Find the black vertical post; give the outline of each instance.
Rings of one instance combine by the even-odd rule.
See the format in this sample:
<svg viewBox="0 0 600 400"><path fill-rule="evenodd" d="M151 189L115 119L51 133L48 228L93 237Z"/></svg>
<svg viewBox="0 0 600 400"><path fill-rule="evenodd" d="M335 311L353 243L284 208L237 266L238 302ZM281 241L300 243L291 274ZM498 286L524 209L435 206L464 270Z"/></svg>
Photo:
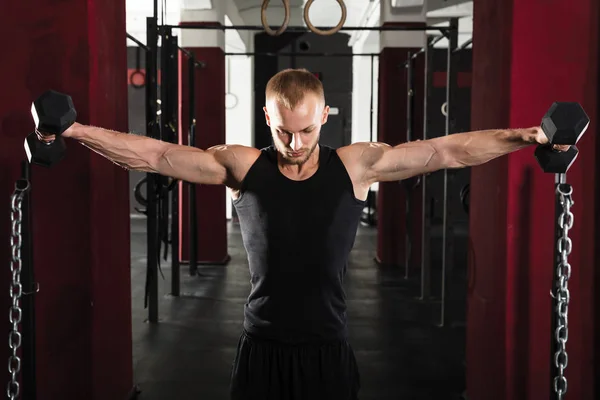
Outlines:
<svg viewBox="0 0 600 400"><path fill-rule="evenodd" d="M446 321L446 291L447 271L452 269L453 259L452 244L449 238L453 238L453 228L449 222L450 216L448 205L449 172L446 168L444 172L443 201L442 253L441 292L440 318L438 326L443 327ZM458 44L458 19L454 18L450 20L450 28L448 40L447 61L446 106L445 136L451 135L453 128L453 113L452 113L454 90L457 80L457 71L455 67L453 54Z"/></svg>
<svg viewBox="0 0 600 400"><path fill-rule="evenodd" d="M421 244L421 277L420 300L428 300L431 296L431 271L430 246L431 210L429 202L428 183L428 178L425 174L421 177L422 187ZM425 54L424 68L425 72L423 99L423 140L428 139L429 123L428 118L429 106L428 99L431 94L434 64L433 63L433 50L431 46L431 41L427 37L427 43L424 50Z"/></svg>
<svg viewBox="0 0 600 400"><path fill-rule="evenodd" d="M414 114L413 116L414 108L414 91L415 87L414 74L414 61L412 53L408 51L406 64L407 88L407 121L406 142L410 142L412 140L412 136L414 125Z"/></svg>
<svg viewBox="0 0 600 400"><path fill-rule="evenodd" d="M171 136L167 139L172 143L178 143L179 134L178 129L178 109L179 99L178 92L179 58L177 37L173 35L170 28L166 28L163 34L163 59L165 68L164 75L166 79L163 92L165 95L164 100L166 104L163 103L166 108L163 113L163 129ZM170 192L171 199L170 226L171 268L171 294L174 296L180 296L180 273L179 250L179 191L174 187Z"/></svg>
<svg viewBox="0 0 600 400"><path fill-rule="evenodd" d="M189 183L189 268L190 277L197 274L197 224L196 201L196 185L193 183ZM195 146L196 142L195 127L196 127L195 108L195 67L196 62L195 58L192 54L188 60L188 71L189 75L188 79L189 95L189 133L188 142L189 146Z"/></svg>
<svg viewBox="0 0 600 400"><path fill-rule="evenodd" d="M374 55L371 55L370 72L370 136L370 142L375 142L373 124L374 112ZM367 210L368 214L367 219L367 224L371 226L375 224L372 210L373 196L371 186L368 190L367 203Z"/></svg>
<svg viewBox="0 0 600 400"><path fill-rule="evenodd" d="M413 54L408 52L405 66L406 70L407 88L407 119L406 142L411 142L414 125L414 93L415 89L414 64ZM412 180L410 180L404 185L405 191L405 236L405 259L404 261L405 273L404 279L409 279L409 266L410 262L412 245L411 236L411 197L413 188L411 184Z"/></svg>
<svg viewBox="0 0 600 400"><path fill-rule="evenodd" d="M148 309L148 321L154 323L158 322L158 260L159 256L158 243L158 212L156 191L157 175L152 173L147 173L147 194L147 265L146 298ZM147 44L148 48L146 60L146 117L148 125L147 137L160 138L160 118L158 112L157 67L158 61L158 46L157 23L155 18L147 17Z"/></svg>
<svg viewBox="0 0 600 400"><path fill-rule="evenodd" d="M22 206L22 248L21 252L22 262L22 266L21 281L23 290L22 305L22 392L23 399L28 399L35 400L37 396L36 371L36 346L35 323L35 293L36 293L33 262L32 219L31 206L31 190L27 190L24 194ZM31 165L26 161L22 161L22 179L31 186Z"/></svg>

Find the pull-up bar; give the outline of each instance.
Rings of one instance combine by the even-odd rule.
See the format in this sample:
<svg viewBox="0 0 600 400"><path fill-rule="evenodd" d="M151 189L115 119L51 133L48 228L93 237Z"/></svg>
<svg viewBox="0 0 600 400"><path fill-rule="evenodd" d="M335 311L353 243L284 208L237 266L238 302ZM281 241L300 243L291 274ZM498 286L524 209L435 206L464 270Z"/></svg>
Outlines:
<svg viewBox="0 0 600 400"><path fill-rule="evenodd" d="M435 26L401 25L391 25L387 26L369 27L349 26L341 27L340 31L436 31L445 32L455 29L450 26ZM165 28L178 29L220 30L233 30L256 31L264 31L264 27L260 25L224 25L215 23L213 24L197 24L175 25L161 25ZM310 28L303 26L288 26L285 31L298 33L311 32ZM320 30L327 30L327 27L316 27Z"/></svg>
<svg viewBox="0 0 600 400"><path fill-rule="evenodd" d="M353 57L358 56L377 57L381 55L378 53L313 53L291 52L276 53L274 52L227 52L223 54L226 56L251 56L262 57L260 56L269 57Z"/></svg>

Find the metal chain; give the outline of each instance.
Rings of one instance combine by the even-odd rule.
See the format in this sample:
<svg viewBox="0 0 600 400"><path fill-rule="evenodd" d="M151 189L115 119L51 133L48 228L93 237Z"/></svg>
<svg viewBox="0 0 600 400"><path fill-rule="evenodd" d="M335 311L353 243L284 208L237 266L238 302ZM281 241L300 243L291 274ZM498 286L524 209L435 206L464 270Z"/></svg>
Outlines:
<svg viewBox="0 0 600 400"><path fill-rule="evenodd" d="M18 355L22 337L19 328L22 318L22 311L20 303L23 293L21 281L20 281L22 266L21 250L22 244L21 226L22 222L22 203L25 192L29 189L29 181L19 180L16 185L15 190L11 197L11 221L12 229L10 242L11 248L11 256L10 267L12 274L12 281L10 287L10 295L12 300L12 304L9 313L9 320L12 326L9 336L9 347L11 351L8 361L8 368L10 375L10 380L7 386L7 394L9 399L14 400L18 398L20 393L19 376L21 369L21 360Z"/></svg>
<svg viewBox="0 0 600 400"><path fill-rule="evenodd" d="M558 238L557 247L559 254L557 269L557 280L554 294L553 295L557 302L556 313L556 324L555 339L557 343L557 348L554 358L555 365L558 370L557 375L554 379L554 390L559 400L562 400L567 391L567 380L564 373L568 363L568 356L566 350L566 343L568 339L568 307L570 299L570 293L568 289L568 281L571 275L571 267L568 261L568 257L571 253L572 249L572 242L569 236L569 230L573 227L574 217L570 209L574 204L571 196L573 191L571 186L567 184L559 184L556 189L560 199L560 203L562 207L562 211L558 218L558 222L562 235Z"/></svg>

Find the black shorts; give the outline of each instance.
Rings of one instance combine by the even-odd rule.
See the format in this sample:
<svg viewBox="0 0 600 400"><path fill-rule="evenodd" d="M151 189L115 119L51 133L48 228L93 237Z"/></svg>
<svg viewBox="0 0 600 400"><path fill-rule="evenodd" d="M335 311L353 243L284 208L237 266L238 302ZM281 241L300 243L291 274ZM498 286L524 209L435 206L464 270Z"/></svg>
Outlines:
<svg viewBox="0 0 600 400"><path fill-rule="evenodd" d="M360 378L353 350L347 341L338 341L323 343L288 344L254 337L244 331L240 337L231 375L231 400L357 400L360 386Z"/></svg>

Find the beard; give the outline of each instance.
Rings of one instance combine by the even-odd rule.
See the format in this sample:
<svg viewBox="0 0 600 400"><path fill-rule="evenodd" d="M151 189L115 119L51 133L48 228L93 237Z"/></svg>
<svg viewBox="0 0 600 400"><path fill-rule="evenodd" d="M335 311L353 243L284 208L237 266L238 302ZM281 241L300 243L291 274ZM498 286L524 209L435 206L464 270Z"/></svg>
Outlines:
<svg viewBox="0 0 600 400"><path fill-rule="evenodd" d="M303 165L311 156L315 150L318 144L318 139L310 148L304 147L298 151L304 153L298 157L294 157L290 155L293 151L286 147L278 141L275 142L278 150L284 163L291 165Z"/></svg>

